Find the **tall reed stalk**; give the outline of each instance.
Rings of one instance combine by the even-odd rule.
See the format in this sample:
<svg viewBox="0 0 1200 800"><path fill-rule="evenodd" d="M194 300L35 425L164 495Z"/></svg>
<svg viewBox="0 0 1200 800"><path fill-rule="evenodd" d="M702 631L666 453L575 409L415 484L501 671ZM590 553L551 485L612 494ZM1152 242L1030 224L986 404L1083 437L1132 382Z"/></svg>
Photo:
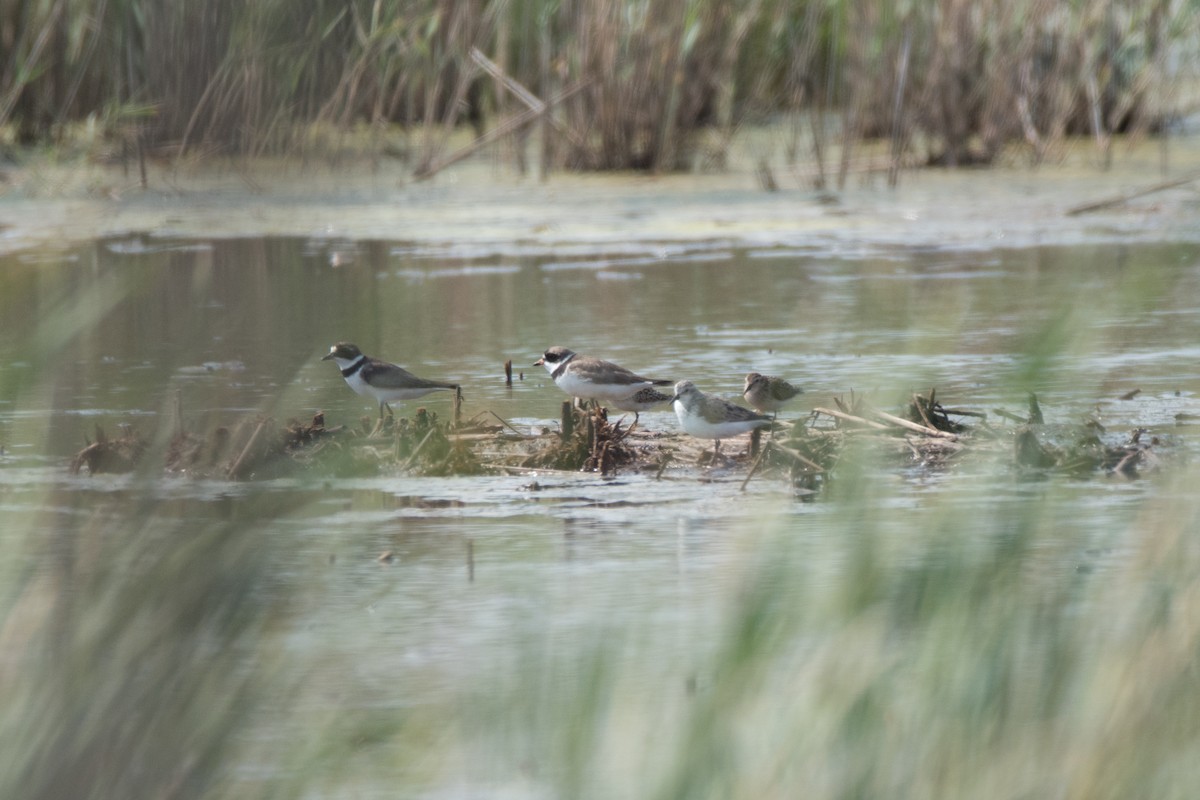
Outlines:
<svg viewBox="0 0 1200 800"><path fill-rule="evenodd" d="M448 130L468 121L481 133L514 109L503 82L476 69L469 55L475 47L543 101L570 87L585 87L548 113L542 153L547 168L671 170L721 164L738 126L784 114L809 120L794 127L787 160L806 154L818 166L818 184L834 171L840 184L856 167L859 141L889 139L892 173L902 164L987 164L1014 145L1035 161L1055 156L1070 135L1087 135L1105 155L1113 134L1161 131L1185 108L1176 88L1196 76L1197 10L1193 4L1123 0L946 0L914 4L804 0L756 0L735 5L718 0L474 0L465 4L439 0L265 0L259 3L128 0L0 1L0 126L8 125L24 143L54 138L72 123L97 115L117 139L133 124L149 146L170 153L200 148L236 153L284 152L311 141L313 126L351 131L359 124L421 126L420 170L442 150ZM834 144L840 148L836 166L828 161Z"/></svg>

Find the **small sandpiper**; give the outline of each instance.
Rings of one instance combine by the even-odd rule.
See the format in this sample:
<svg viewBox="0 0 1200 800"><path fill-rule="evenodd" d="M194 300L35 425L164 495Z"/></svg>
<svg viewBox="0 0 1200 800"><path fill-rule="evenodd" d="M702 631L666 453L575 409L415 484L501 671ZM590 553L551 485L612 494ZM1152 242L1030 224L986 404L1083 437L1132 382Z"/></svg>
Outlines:
<svg viewBox="0 0 1200 800"><path fill-rule="evenodd" d="M578 354L564 347L554 346L549 348L533 366L544 366L558 387L570 396L586 400L593 400L617 407L622 410L638 412L669 401L670 397L655 391L653 386L669 386L671 381L643 377L613 363Z"/></svg>
<svg viewBox="0 0 1200 800"><path fill-rule="evenodd" d="M763 375L756 372L751 372L746 375L743 396L752 408L763 413L770 411L777 413L783 405L799 394L803 393L803 390L792 385L781 377Z"/></svg>
<svg viewBox="0 0 1200 800"><path fill-rule="evenodd" d="M715 444L712 459L714 463L719 450L720 440L771 425L772 419L713 395L702 392L690 381L684 380L675 384L675 395L671 398L679 423L685 432L698 438L715 439Z"/></svg>
<svg viewBox="0 0 1200 800"><path fill-rule="evenodd" d="M386 407L390 412L389 402L416 399L437 390L460 390L457 384L427 380L414 375L397 365L364 355L356 345L346 342L339 342L331 347L329 352L321 360L335 360L346 382L357 394L374 398L379 404L381 420Z"/></svg>

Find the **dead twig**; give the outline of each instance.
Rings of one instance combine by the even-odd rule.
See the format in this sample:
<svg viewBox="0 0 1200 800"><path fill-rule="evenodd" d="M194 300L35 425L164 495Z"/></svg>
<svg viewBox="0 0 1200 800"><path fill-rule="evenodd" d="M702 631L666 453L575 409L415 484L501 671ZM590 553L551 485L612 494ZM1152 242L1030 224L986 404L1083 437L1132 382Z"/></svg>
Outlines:
<svg viewBox="0 0 1200 800"><path fill-rule="evenodd" d="M437 430L432 427L425 435L417 446L409 456L407 460L401 465L400 470L405 471L413 464L425 445Z"/></svg>
<svg viewBox="0 0 1200 800"><path fill-rule="evenodd" d="M528 435L524 434L498 415L493 411L489 410L487 413L491 414L494 417L505 427L511 430L518 435L524 438Z"/></svg>
<svg viewBox="0 0 1200 800"><path fill-rule="evenodd" d="M943 413L947 415L962 416L966 416L986 420L987 416L987 412L982 412L962 409L946 408L942 408Z"/></svg>
<svg viewBox="0 0 1200 800"><path fill-rule="evenodd" d="M824 468L797 451L775 442L772 442L771 446L779 450L789 457L804 464L804 465L817 472L825 472Z"/></svg>
<svg viewBox="0 0 1200 800"><path fill-rule="evenodd" d="M824 414L831 417L856 424L861 425L879 430L888 430L889 426L870 420L844 412L820 407L816 407L812 410L814 414Z"/></svg>
<svg viewBox="0 0 1200 800"><path fill-rule="evenodd" d="M750 480L758 470L764 458L771 447L771 443L769 442L761 449L752 463L745 478L741 484L739 491L744 492Z"/></svg>
<svg viewBox="0 0 1200 800"><path fill-rule="evenodd" d="M1022 425L1028 423L1027 419L1001 408L993 408L992 413L1002 418Z"/></svg>
<svg viewBox="0 0 1200 800"><path fill-rule="evenodd" d="M534 121L545 114L553 107L587 87L591 81L582 81L569 87L553 97L539 109L530 109L501 123L469 144L446 157L422 167L413 176L415 180L422 181L431 178L444 169L465 159L478 150Z"/></svg>
<svg viewBox="0 0 1200 800"><path fill-rule="evenodd" d="M939 430L935 428L922 425L873 408L871 412L880 418L897 426L932 437L939 438L957 439L957 435L949 432Z"/></svg>
<svg viewBox="0 0 1200 800"><path fill-rule="evenodd" d="M230 467L226 475L230 479L236 478L239 474L243 464L256 441L267 423L267 419L260 420L253 433L238 457Z"/></svg>
<svg viewBox="0 0 1200 800"><path fill-rule="evenodd" d="M1066 211L1066 216L1074 216L1106 209L1115 206L1152 194L1190 184L1200 179L1200 170L1180 178L1158 183L1147 187L1098 201L1076 206Z"/></svg>
<svg viewBox="0 0 1200 800"><path fill-rule="evenodd" d="M913 394L913 404L925 425L931 429L936 427L932 424L926 411L925 404L921 401L925 400L919 394ZM934 395L932 389L927 402L930 409L934 408Z"/></svg>

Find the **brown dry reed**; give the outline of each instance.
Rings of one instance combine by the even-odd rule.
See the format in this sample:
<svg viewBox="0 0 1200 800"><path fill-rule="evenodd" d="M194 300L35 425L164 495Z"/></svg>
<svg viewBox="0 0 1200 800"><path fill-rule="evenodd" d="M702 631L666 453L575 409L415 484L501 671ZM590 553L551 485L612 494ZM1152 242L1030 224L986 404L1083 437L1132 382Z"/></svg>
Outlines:
<svg viewBox="0 0 1200 800"><path fill-rule="evenodd" d="M541 125L541 169L662 171L720 167L741 125L785 119L790 132L783 152L789 165L804 160L816 186L839 185L863 166L864 141L887 141L883 165L893 175L906 166L988 164L1013 145L1033 161L1055 157L1069 135L1088 135L1107 159L1113 134L1157 132L1190 109L1181 91L1196 77L1196 4L1132 0L941 0L929 3L757 0L747 2L635 0L468 0L267 0L263 2L152 0L33 0L0 3L0 128L20 144L55 140L81 120L99 120L114 156L219 152L243 155L337 149L327 136L366 130L371 154L411 157L418 173L443 156L447 131L468 122L480 133L530 110L512 80L541 100L570 95L513 127L511 154L525 168L525 136ZM489 74L471 54L476 48L500 69Z"/></svg>

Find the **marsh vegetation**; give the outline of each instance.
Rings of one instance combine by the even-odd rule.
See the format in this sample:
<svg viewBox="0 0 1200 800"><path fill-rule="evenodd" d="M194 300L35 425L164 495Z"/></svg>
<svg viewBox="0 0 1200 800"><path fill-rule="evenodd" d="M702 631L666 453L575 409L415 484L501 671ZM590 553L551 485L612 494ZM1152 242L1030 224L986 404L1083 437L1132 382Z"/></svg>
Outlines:
<svg viewBox="0 0 1200 800"><path fill-rule="evenodd" d="M1163 166L1179 121L1193 114L1200 10L1194 2L941 0L937 3L395 0L39 0L0 3L0 180L6 181L0 275L0 798L454 797L1193 797L1200 778L1191 749L1200 731L1200 502L1197 498L1200 260L1193 199L1122 207L1094 222L1063 214L1114 189L1095 182L1079 197L994 168L985 190L957 171L926 170L916 192L766 195L760 188L843 188L862 170L881 183L913 165L1044 165L1083 137L1092 168L1130 153L1129 183ZM749 370L782 375L806 389L755 450L740 441L708 464L709 443L684 439L668 411L630 419L573 410L532 360L556 342L735 398ZM347 337L377 355L464 386L465 410L435 398L381 422L320 355ZM85 203L39 204L29 183L9 194L9 165L45 153L106 162ZM414 184L472 148L462 128L519 171L640 171L654 176L487 182L467 169L436 186ZM122 192L119 165L230 163L240 184ZM671 172L723 173L737 151L742 173L701 186ZM41 239L20 236L45 217Z"/></svg>
<svg viewBox="0 0 1200 800"><path fill-rule="evenodd" d="M445 164L447 133L458 125L504 134L510 160L521 168L668 171L719 168L743 125L786 119L789 132L774 151L759 154L774 169L802 164L809 183L842 186L850 173L870 167L896 172L914 164L988 164L1010 151L1033 162L1057 157L1067 136L1087 135L1107 159L1114 133L1166 132L1177 119L1194 112L1199 16L1194 3L1088 0L1084 2L947 0L935 3L664 0L601 2L391 0L150 2L146 0L48 0L0 6L0 126L23 144L61 139L86 124L99 138L94 151L115 158L281 153L403 158L419 176ZM870 165L861 144L877 140L887 143Z"/></svg>

